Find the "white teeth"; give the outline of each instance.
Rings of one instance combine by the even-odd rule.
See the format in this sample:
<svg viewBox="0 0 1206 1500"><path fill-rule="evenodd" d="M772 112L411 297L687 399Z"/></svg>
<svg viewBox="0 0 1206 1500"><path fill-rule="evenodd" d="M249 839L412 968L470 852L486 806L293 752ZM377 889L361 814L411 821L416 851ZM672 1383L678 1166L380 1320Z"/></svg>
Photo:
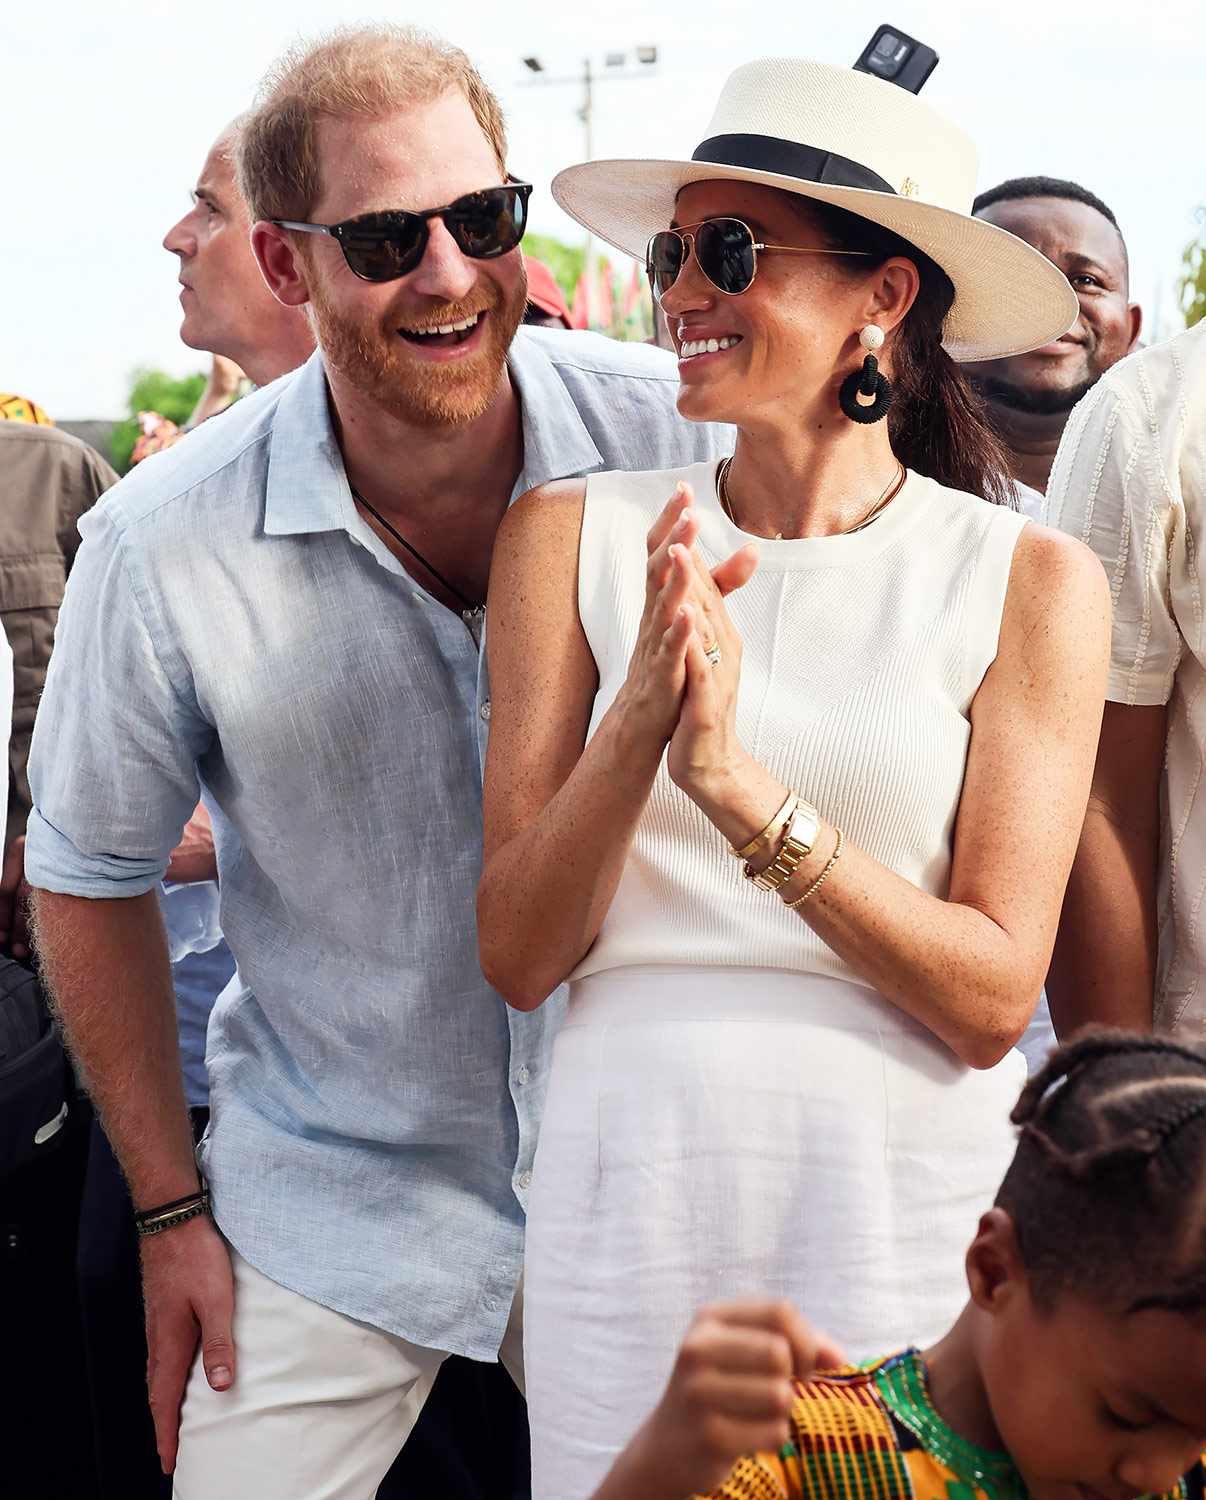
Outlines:
<svg viewBox="0 0 1206 1500"><path fill-rule="evenodd" d="M444 335L472 329L477 323L481 314L475 314L470 318L461 322L432 328L418 329L406 329L405 331L414 336L429 336Z"/></svg>
<svg viewBox="0 0 1206 1500"><path fill-rule="evenodd" d="M712 338L704 340L685 340L681 343L679 356L680 360L686 360L703 353L713 353L723 351L735 346L740 340L740 336L726 336L718 339Z"/></svg>

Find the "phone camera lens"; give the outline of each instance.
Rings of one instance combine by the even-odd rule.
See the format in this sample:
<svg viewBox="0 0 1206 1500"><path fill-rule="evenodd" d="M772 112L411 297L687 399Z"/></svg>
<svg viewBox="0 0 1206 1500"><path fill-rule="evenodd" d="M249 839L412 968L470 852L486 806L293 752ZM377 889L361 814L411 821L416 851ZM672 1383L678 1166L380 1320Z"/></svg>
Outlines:
<svg viewBox="0 0 1206 1500"><path fill-rule="evenodd" d="M886 79L894 78L906 61L910 51L909 44L896 34L889 31L882 34L867 58L868 67L878 75Z"/></svg>

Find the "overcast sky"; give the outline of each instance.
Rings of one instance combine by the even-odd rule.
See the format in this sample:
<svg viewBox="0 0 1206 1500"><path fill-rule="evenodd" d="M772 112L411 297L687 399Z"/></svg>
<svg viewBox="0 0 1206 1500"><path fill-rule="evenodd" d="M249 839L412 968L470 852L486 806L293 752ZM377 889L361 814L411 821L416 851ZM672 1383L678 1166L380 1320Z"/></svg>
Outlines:
<svg viewBox="0 0 1206 1500"><path fill-rule="evenodd" d="M223 123L246 106L267 64L290 42L338 23L376 17L433 24L468 50L502 98L510 124L512 168L536 184L531 227L572 239L581 232L554 207L546 188L556 170L583 155L578 86L525 87L521 57L536 53L554 75L580 71L583 57L650 43L660 50L656 77L607 83L596 91L595 156L688 155L702 136L723 78L736 64L759 56L791 54L850 64L879 21L890 21L935 47L942 57L924 96L969 131L981 149L980 186L1014 175L1044 173L1080 180L1113 206L1131 247L1133 291L1163 334L1177 327L1174 294L1182 246L1200 228L1196 210L1206 199L1206 121L1201 102L1206 66L1206 27L1198 0L1098 0L1086 8L1044 0L884 0L884 5L783 3L778 0L615 0L580 17L574 0L452 0L428 7L361 0L219 0L169 5L143 0L44 0L6 7L0 34L0 91L6 128L4 233L0 237L0 389L24 393L64 419L122 414L131 369L148 363L181 373L203 367L203 358L179 345L176 263L159 242L181 212L209 145Z"/></svg>

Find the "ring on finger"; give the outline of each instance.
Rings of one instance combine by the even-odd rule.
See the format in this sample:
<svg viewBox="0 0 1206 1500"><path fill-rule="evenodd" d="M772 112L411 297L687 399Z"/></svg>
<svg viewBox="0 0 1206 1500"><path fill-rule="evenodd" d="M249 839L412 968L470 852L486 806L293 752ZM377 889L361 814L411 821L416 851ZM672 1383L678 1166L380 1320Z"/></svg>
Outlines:
<svg viewBox="0 0 1206 1500"><path fill-rule="evenodd" d="M721 662L722 656L718 641L714 641L709 644L703 645L704 655L713 667L719 666Z"/></svg>

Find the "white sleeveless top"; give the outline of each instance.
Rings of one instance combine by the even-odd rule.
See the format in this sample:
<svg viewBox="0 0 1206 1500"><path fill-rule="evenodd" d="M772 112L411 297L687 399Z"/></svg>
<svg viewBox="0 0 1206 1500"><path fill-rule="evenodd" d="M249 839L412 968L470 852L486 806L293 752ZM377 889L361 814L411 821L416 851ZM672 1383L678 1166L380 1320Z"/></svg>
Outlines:
<svg viewBox="0 0 1206 1500"><path fill-rule="evenodd" d="M865 530L842 536L759 542L760 562L752 580L728 598L729 613L744 642L736 727L744 747L773 775L808 799L856 845L931 895L947 894L954 828L971 734L970 705L996 653L1014 546L1027 518L911 472L895 501ZM663 965L764 967L829 975L865 984L810 928L772 896L745 881L722 836L669 777L662 762L613 900L596 941L571 978L629 966ZM729 521L716 499L714 461L675 470L588 476L579 563L579 613L601 679L589 729L592 735L625 679L644 603L647 531L681 479L692 484L701 525L698 549L710 568L752 539Z"/></svg>

